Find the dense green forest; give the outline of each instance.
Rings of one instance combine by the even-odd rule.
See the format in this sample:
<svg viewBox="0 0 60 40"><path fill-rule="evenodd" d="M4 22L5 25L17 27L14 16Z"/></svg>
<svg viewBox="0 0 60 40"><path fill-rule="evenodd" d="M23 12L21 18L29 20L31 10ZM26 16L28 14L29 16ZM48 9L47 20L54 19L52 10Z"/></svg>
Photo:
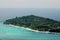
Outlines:
<svg viewBox="0 0 60 40"><path fill-rule="evenodd" d="M4 24L9 24L16 25L21 27L25 27L30 28L36 30L43 31L47 31L51 29L59 29L60 27L60 22L57 21L52 19L42 17L38 16L31 15L27 16L18 17L10 19L9 19L4 22Z"/></svg>

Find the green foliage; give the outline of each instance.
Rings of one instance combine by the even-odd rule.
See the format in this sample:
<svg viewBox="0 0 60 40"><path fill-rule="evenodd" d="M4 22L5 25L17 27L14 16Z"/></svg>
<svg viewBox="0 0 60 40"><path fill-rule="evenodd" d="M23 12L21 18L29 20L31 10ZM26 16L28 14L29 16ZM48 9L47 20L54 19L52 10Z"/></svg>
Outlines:
<svg viewBox="0 0 60 40"><path fill-rule="evenodd" d="M37 30L39 30L46 31L50 29L57 28L59 26L60 28L60 22L47 18L40 17L38 16L31 15L29 16L18 17L11 19L9 19L4 22L4 24L11 24L15 25L22 26L30 28Z"/></svg>

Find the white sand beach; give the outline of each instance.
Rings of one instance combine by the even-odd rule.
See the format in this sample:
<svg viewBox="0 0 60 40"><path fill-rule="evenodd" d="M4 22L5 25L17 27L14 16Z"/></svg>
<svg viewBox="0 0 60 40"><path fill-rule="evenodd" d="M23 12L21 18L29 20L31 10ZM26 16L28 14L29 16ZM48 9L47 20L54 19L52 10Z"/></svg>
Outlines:
<svg viewBox="0 0 60 40"><path fill-rule="evenodd" d="M21 27L14 25L8 24L11 26L13 26L17 28L22 28L28 30L35 32L47 33L51 33L48 31L41 31L35 30L28 28Z"/></svg>
<svg viewBox="0 0 60 40"><path fill-rule="evenodd" d="M40 32L41 31L31 29L29 28L19 27L19 26L8 24L11 26L13 26L19 28L24 28L24 29L36 32Z"/></svg>

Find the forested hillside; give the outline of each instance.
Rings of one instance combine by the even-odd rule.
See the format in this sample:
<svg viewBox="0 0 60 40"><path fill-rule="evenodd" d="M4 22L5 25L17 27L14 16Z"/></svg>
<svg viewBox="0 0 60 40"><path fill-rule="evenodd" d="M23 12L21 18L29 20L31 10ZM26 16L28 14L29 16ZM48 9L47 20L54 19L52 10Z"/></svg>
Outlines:
<svg viewBox="0 0 60 40"><path fill-rule="evenodd" d="M9 19L4 22L4 24L9 24L16 25L22 27L22 26L25 27L37 30L42 31L47 31L51 29L56 29L60 28L60 22L57 21L52 19L42 17L31 15L27 16L18 17L10 19Z"/></svg>

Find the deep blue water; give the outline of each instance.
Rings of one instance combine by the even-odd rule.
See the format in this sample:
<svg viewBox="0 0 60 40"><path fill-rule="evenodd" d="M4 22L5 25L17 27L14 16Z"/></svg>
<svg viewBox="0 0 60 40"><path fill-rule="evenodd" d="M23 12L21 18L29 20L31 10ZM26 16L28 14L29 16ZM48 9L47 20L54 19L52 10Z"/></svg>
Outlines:
<svg viewBox="0 0 60 40"><path fill-rule="evenodd" d="M60 40L60 34L56 33L57 34L51 33L39 32L34 32L21 28L17 28L13 26L2 24L4 23L0 22L0 40Z"/></svg>
<svg viewBox="0 0 60 40"><path fill-rule="evenodd" d="M34 15L47 18L53 19L59 21L60 21L60 8L0 8L0 20L5 20L11 18L15 18L17 15L18 17L30 15Z"/></svg>

